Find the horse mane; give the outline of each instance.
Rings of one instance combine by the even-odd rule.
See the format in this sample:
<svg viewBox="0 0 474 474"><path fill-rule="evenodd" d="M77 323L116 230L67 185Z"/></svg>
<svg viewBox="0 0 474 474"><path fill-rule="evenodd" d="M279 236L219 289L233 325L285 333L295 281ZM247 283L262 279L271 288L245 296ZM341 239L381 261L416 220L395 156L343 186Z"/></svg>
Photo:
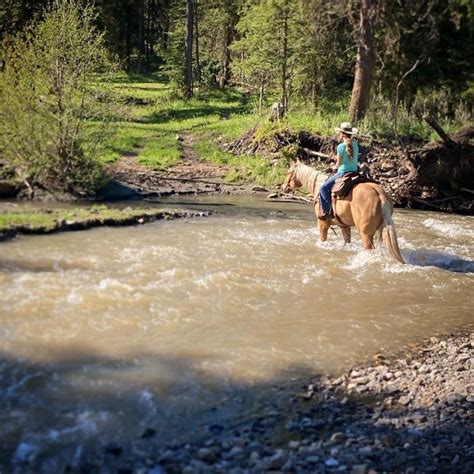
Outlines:
<svg viewBox="0 0 474 474"><path fill-rule="evenodd" d="M306 188L315 199L316 199L319 193L319 189L321 185L325 182L329 175L325 172L319 171L299 161L295 168L296 177Z"/></svg>

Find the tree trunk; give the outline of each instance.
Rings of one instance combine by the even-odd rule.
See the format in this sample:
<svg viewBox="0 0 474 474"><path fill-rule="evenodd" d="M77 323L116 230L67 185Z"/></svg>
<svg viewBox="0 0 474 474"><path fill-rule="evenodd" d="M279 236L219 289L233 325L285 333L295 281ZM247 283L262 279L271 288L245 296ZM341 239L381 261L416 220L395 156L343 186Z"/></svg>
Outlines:
<svg viewBox="0 0 474 474"><path fill-rule="evenodd" d="M201 83L201 69L200 64L199 45L199 41L198 18L198 0L194 0L195 4L194 20L195 26L195 50L196 72L196 80Z"/></svg>
<svg viewBox="0 0 474 474"><path fill-rule="evenodd" d="M147 5L146 30L146 34L145 53L146 51L145 67L147 74L150 70L150 62L152 46L153 39L152 38L152 28L153 6L153 0L148 0Z"/></svg>
<svg viewBox="0 0 474 474"><path fill-rule="evenodd" d="M238 20L238 16L235 9L236 7L234 0L224 0L224 9L226 14L226 18L223 30L223 52L220 63L220 69L218 77L218 83L220 88L223 88L228 85L231 79L231 53L230 46L233 41L235 33L235 26Z"/></svg>
<svg viewBox="0 0 474 474"><path fill-rule="evenodd" d="M125 48L126 48L125 52L126 60L126 72L129 73L131 72L131 35L130 26L130 22L127 18L126 23L126 44Z"/></svg>
<svg viewBox="0 0 474 474"><path fill-rule="evenodd" d="M144 4L144 0L141 0L138 13L139 13L138 38L139 42L138 47L138 62L137 67L139 72L143 72L143 59L145 55L145 40L144 31L145 21L144 8L145 8Z"/></svg>
<svg viewBox="0 0 474 474"><path fill-rule="evenodd" d="M286 109L288 104L287 87L287 76L288 54L288 7L288 0L286 0L283 9L283 49L282 68L281 87L282 89L281 102Z"/></svg>
<svg viewBox="0 0 474 474"><path fill-rule="evenodd" d="M230 45L232 41L231 28L230 21L229 19L225 26L224 35L224 49L219 76L219 87L222 89L229 83L230 79L230 62L231 58Z"/></svg>
<svg viewBox="0 0 474 474"><path fill-rule="evenodd" d="M187 7L186 11L187 15L186 40L185 49L185 56L184 79L184 95L188 98L192 97L193 93L193 76L192 72L193 58L194 15L194 0L187 0Z"/></svg>
<svg viewBox="0 0 474 474"><path fill-rule="evenodd" d="M349 117L352 122L356 122L364 117L368 106L375 57L374 44L373 17L377 0L362 0L360 14L360 25L354 81L351 100L349 111Z"/></svg>

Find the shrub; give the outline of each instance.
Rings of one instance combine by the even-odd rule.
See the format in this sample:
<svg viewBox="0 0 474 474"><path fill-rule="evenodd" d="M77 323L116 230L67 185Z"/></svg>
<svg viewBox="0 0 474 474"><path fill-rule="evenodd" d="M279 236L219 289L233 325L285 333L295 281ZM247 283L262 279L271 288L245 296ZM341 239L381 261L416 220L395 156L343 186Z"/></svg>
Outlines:
<svg viewBox="0 0 474 474"><path fill-rule="evenodd" d="M114 66L109 60L104 44L104 35L94 27L96 16L92 7L73 0L55 0L45 12L44 19L32 25L5 45L2 54L4 69L0 76L0 149L5 158L14 164L23 179L53 190L89 193L93 192L101 182L102 172L97 156L97 149L106 139L110 133L114 112L111 102L113 95L107 93L107 81L101 81L99 94L96 85L98 72L103 76L113 72Z"/></svg>

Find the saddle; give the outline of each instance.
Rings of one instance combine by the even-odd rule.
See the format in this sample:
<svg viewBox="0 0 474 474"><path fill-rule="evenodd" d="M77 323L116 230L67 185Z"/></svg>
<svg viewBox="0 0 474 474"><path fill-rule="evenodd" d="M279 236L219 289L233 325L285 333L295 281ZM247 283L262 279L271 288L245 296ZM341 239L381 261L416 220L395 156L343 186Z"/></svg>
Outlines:
<svg viewBox="0 0 474 474"><path fill-rule="evenodd" d="M365 182L376 182L368 177L362 175L357 172L349 172L344 174L341 178L336 179L335 183L332 189L332 196L338 198L343 198L347 196L355 185Z"/></svg>
<svg viewBox="0 0 474 474"><path fill-rule="evenodd" d="M367 177L356 172L348 172L336 180L331 192L332 197L331 208L331 216L325 216L322 210L319 197L314 204L318 206L318 218L325 220L329 218L335 218L340 225L343 226L348 227L335 212L337 199L342 199L348 195L357 184L368 182L377 183L372 179Z"/></svg>

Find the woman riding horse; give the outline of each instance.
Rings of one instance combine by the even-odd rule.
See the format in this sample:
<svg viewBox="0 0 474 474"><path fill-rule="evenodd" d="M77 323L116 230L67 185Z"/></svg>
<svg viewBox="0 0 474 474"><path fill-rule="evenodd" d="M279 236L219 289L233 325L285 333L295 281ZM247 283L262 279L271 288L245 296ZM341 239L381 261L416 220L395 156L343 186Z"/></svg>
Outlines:
<svg viewBox="0 0 474 474"><path fill-rule="evenodd" d="M342 122L340 127L336 127L335 131L339 133L340 138L342 141L337 147L336 151L337 157L335 167L338 171L328 179L320 188L320 201L322 212L319 216L319 219L326 220L332 218L331 207L331 191L337 178L343 177L345 173L358 171L358 163L359 149L357 141L352 137L358 132L357 128L351 126L350 122Z"/></svg>
<svg viewBox="0 0 474 474"><path fill-rule="evenodd" d="M334 212L338 217L337 221L331 217L324 220L318 218L320 233L320 238L323 242L327 240L328 231L332 223L340 225L345 242L349 243L351 239L350 227L355 225L360 235L364 249L374 249L375 238L383 241L387 250L392 257L401 263L405 263L399 248L394 224L392 219L393 207L392 200L379 185L373 182L363 182L355 185L344 198L338 198L336 202ZM304 186L313 197L315 204L321 190L327 182L328 174L308 166L298 160L292 160L286 179L282 186L284 192ZM358 156L355 152L355 143L347 127L344 133L352 138L349 144L344 138L343 147L338 148L338 156L343 159L338 158L339 170L344 164L344 160L349 160L349 164L356 164ZM352 160L350 156L350 146L352 146ZM318 212L315 205L315 210L318 217ZM355 130L351 127L351 133Z"/></svg>

